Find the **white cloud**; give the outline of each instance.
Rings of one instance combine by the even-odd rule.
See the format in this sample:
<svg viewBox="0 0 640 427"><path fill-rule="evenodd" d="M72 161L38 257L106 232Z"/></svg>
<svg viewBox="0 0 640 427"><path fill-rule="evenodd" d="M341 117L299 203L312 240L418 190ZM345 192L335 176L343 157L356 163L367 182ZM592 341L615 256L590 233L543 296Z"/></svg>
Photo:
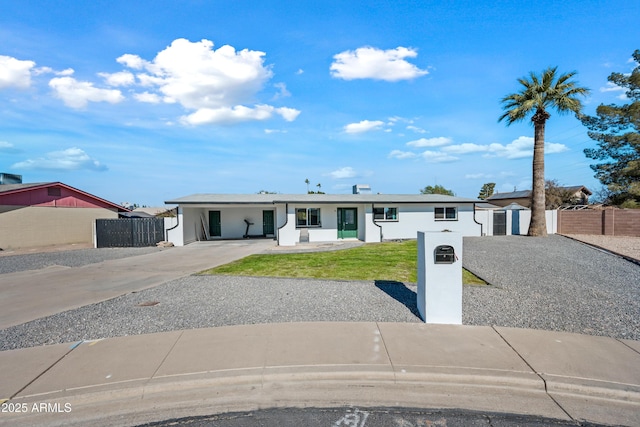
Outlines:
<svg viewBox="0 0 640 427"><path fill-rule="evenodd" d="M138 55L129 54L125 54L116 59L117 62L130 68L138 70L142 70L145 66L149 64L149 63L141 59Z"/></svg>
<svg viewBox="0 0 640 427"><path fill-rule="evenodd" d="M453 141L449 138L444 137L428 138L430 139L423 138L409 142L405 145L418 148L423 147L441 147L439 151L433 150L427 150L420 154L408 151L394 150L387 156L391 158L406 159L419 156L430 162L451 162L459 159L453 155L458 155L474 153L484 153L482 157L503 157L509 159L516 159L528 157L532 157L534 138L522 136L506 145L495 143L486 145L471 143L466 143L454 145L447 145ZM560 144L547 142L545 145L545 154L553 154L563 152L568 150L567 146ZM483 176L470 174L465 177L475 179Z"/></svg>
<svg viewBox="0 0 640 427"><path fill-rule="evenodd" d="M56 72L51 68L49 67L44 66L46 67L39 67L32 69L33 75L39 76L38 75L54 73Z"/></svg>
<svg viewBox="0 0 640 427"><path fill-rule="evenodd" d="M352 123L344 126L344 131L351 134L362 133L370 131L379 130L385 123L381 121L374 121L364 120L357 123Z"/></svg>
<svg viewBox="0 0 640 427"><path fill-rule="evenodd" d="M57 76L68 76L73 75L75 71L74 70L73 68L68 68L61 71L57 71L49 67L38 67L33 70L33 75L37 75L36 76L44 74L53 74Z"/></svg>
<svg viewBox="0 0 640 427"><path fill-rule="evenodd" d="M273 75L270 67L264 65L264 52L248 50L236 51L234 47L225 45L213 50L214 43L205 39L198 42L191 42L185 39L176 39L166 48L158 53L152 61L147 61L136 55L127 54L117 58L118 62L134 70L141 71L135 75L140 85L149 88L148 93L157 90L157 96L167 103L178 103L187 109L195 111L182 118L182 122L193 125L235 123L250 120L264 120L278 114L288 121L295 120L301 111L285 107L278 108L266 105L245 106L254 100L255 96ZM275 97L285 97L290 95L284 83L276 83L279 92ZM153 98L147 96L138 99L147 101Z"/></svg>
<svg viewBox="0 0 640 427"><path fill-rule="evenodd" d="M285 133L289 132L287 130L271 129L264 129L264 131L266 134L281 133Z"/></svg>
<svg viewBox="0 0 640 427"><path fill-rule="evenodd" d="M493 175L484 173L476 173L474 174L468 174L464 175L464 178L467 179L478 179L483 178L488 179L493 178Z"/></svg>
<svg viewBox="0 0 640 427"><path fill-rule="evenodd" d="M99 75L105 79L106 83L112 86L127 86L131 85L135 83L135 77L131 72L127 71L123 71L115 73L99 73Z"/></svg>
<svg viewBox="0 0 640 427"><path fill-rule="evenodd" d="M516 159L529 157L533 157L533 150L534 138L522 136L506 145L495 143L486 145L471 143L466 143L447 146L442 148L442 152L457 154L484 153L483 157L503 157L509 159ZM554 154L569 150L565 145L561 144L545 142L545 154Z"/></svg>
<svg viewBox="0 0 640 427"><path fill-rule="evenodd" d="M74 108L84 108L90 102L107 102L113 104L121 102L124 98L122 94L119 90L111 89L103 89L94 87L92 83L78 81L71 77L58 77L53 79L49 82L49 86L54 90L54 94L64 102L68 106Z"/></svg>
<svg viewBox="0 0 640 427"><path fill-rule="evenodd" d="M450 155L441 151L431 151L427 150L420 155L428 162L433 163L437 163L450 162L458 160L458 158Z"/></svg>
<svg viewBox="0 0 640 427"><path fill-rule="evenodd" d="M242 105L238 105L233 107L209 108L202 108L191 114L181 118L181 123L191 125L216 124L231 124L253 120L265 120L270 118L275 114L282 116L287 121L294 121L300 112L296 110L284 107L278 108L267 105L258 105L254 108L247 107Z"/></svg>
<svg viewBox="0 0 640 427"><path fill-rule="evenodd" d="M405 127L407 128L405 129L409 130L414 131L412 132L423 134L427 132L427 131L421 128L411 125Z"/></svg>
<svg viewBox="0 0 640 427"><path fill-rule="evenodd" d="M453 141L447 137L436 137L434 138L421 138L417 140L411 141L406 144L407 146L416 147L434 147L446 145L451 143Z"/></svg>
<svg viewBox="0 0 640 427"><path fill-rule="evenodd" d="M357 175L354 169L350 167L343 167L328 174L331 178L336 179L347 179L356 177Z"/></svg>
<svg viewBox="0 0 640 427"><path fill-rule="evenodd" d="M12 87L23 89L30 87L31 83L31 70L35 65L35 61L21 60L8 56L0 55L0 89Z"/></svg>
<svg viewBox="0 0 640 427"><path fill-rule="evenodd" d="M52 152L48 153L45 157L41 157L36 159L29 159L12 165L12 168L16 169L35 170L40 169L62 171L79 170L83 169L97 171L102 171L107 170L106 166L93 159L81 149L73 147L65 150Z"/></svg>
<svg viewBox="0 0 640 427"><path fill-rule="evenodd" d="M13 144L5 141L0 141L0 153L17 153L19 150L15 148Z"/></svg>
<svg viewBox="0 0 640 427"><path fill-rule="evenodd" d="M54 71L54 74L58 76L68 76L73 75L75 71L71 68L67 68L67 69L57 72Z"/></svg>
<svg viewBox="0 0 640 427"><path fill-rule="evenodd" d="M480 145L472 143L464 143L462 144L449 146L442 149L444 151L452 153L461 154L465 154L477 152L486 152L490 150L490 145Z"/></svg>
<svg viewBox="0 0 640 427"><path fill-rule="evenodd" d="M617 98L624 101L628 100L628 98L626 94L626 89L611 82L607 82L606 86L600 88L600 92L621 92L615 97Z"/></svg>
<svg viewBox="0 0 640 427"><path fill-rule="evenodd" d="M144 92L142 93L138 93L133 95L135 99L141 102L156 104L160 103L162 101L161 97L154 93Z"/></svg>
<svg viewBox="0 0 640 427"><path fill-rule="evenodd" d="M607 82L606 86L600 88L600 92L611 92L622 91L626 90L623 87L619 86L612 82Z"/></svg>
<svg viewBox="0 0 640 427"><path fill-rule="evenodd" d="M290 97L291 93L287 90L286 85L285 83L275 83L273 86L278 89L278 93L274 96L274 99L276 99L284 97Z"/></svg>
<svg viewBox="0 0 640 427"><path fill-rule="evenodd" d="M332 77L346 80L361 79L372 79L390 81L395 81L413 79L428 74L428 70L422 70L404 59L417 57L417 51L411 48L399 47L395 49L383 50L372 47L362 47L352 51L345 51L335 55L334 60L330 67L330 72Z"/></svg>
<svg viewBox="0 0 640 427"><path fill-rule="evenodd" d="M290 122L295 120L301 112L299 112L301 111L296 109L285 107L281 107L279 108L275 108L275 112L284 118L285 120Z"/></svg>
<svg viewBox="0 0 640 427"><path fill-rule="evenodd" d="M227 107L245 102L261 89L263 85L272 75L271 70L263 65L264 52L245 50L237 52L232 46L226 45L214 51L212 42L207 40L193 43L185 39L177 39L169 47L157 54L153 62L146 69L154 75L163 78L160 90L165 95L175 99L185 107L194 109Z"/></svg>
<svg viewBox="0 0 640 427"><path fill-rule="evenodd" d="M495 143L489 144L486 156L489 157L504 157L508 159L516 159L529 157L533 157L533 152L534 138L522 136L506 145ZM562 144L547 142L545 142L545 154L553 154L568 151L568 147Z"/></svg>
<svg viewBox="0 0 640 427"><path fill-rule="evenodd" d="M413 158L417 156L417 154L413 152L410 152L398 150L394 150L389 153L388 157L390 158L403 159Z"/></svg>

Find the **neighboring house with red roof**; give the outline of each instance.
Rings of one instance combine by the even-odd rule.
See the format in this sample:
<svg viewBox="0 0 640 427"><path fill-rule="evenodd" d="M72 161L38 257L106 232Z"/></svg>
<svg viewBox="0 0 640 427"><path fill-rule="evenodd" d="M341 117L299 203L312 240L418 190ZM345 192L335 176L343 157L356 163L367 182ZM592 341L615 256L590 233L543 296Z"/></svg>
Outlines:
<svg viewBox="0 0 640 427"><path fill-rule="evenodd" d="M126 208L60 182L47 182L43 183L28 183L0 184L0 250L78 243L93 243L93 229L96 218L118 218L118 212L130 212Z"/></svg>

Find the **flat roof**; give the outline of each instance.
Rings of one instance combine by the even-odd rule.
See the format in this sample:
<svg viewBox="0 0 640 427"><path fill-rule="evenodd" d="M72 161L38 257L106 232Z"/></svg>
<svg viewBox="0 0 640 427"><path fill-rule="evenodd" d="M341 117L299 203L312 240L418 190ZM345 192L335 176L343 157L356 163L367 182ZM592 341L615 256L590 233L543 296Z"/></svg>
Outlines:
<svg viewBox="0 0 640 427"><path fill-rule="evenodd" d="M421 195L409 194L405 195L399 194L195 194L165 201L166 204L177 204L181 205L192 204L265 204L288 203L314 203L318 204L327 203L477 203L479 200L437 194Z"/></svg>

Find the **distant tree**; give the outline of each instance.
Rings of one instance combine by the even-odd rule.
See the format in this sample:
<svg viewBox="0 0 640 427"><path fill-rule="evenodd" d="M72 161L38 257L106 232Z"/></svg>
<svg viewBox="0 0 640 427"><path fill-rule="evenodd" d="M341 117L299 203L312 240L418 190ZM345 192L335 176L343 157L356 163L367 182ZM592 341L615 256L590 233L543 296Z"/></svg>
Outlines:
<svg viewBox="0 0 640 427"><path fill-rule="evenodd" d="M433 186L427 186L419 191L422 194L440 194L444 195L455 196L455 194L453 191L449 190L444 187L440 185L437 185Z"/></svg>
<svg viewBox="0 0 640 427"><path fill-rule="evenodd" d="M479 193L478 198L484 200L493 195L496 183L484 183Z"/></svg>
<svg viewBox="0 0 640 427"><path fill-rule="evenodd" d="M612 104L608 105L600 104L596 110L596 116L582 116L582 122L589 129L588 136L598 142L598 149L584 149L585 155L589 158L603 162L591 166L595 173L595 177L609 190L609 203L629 207L639 206L640 202L640 50L636 50L633 54L633 58L637 65L631 74L613 73L608 77L608 81L626 90L625 95L631 102L620 106Z"/></svg>
<svg viewBox="0 0 640 427"><path fill-rule="evenodd" d="M310 192L309 187L310 181L307 177L307 179L305 179L305 183L307 186L307 194L311 193Z"/></svg>
<svg viewBox="0 0 640 427"><path fill-rule="evenodd" d="M259 194L278 194L278 192L265 190L260 190L260 191L256 193Z"/></svg>
<svg viewBox="0 0 640 427"><path fill-rule="evenodd" d="M579 200L574 193L559 184L557 180L547 180L545 183L545 199L546 209L556 209L564 205L572 205L577 204Z"/></svg>
<svg viewBox="0 0 640 427"><path fill-rule="evenodd" d="M317 194L325 194L325 193L321 191L321 184L319 183L317 184L316 185L316 186L318 189L316 193Z"/></svg>
<svg viewBox="0 0 640 427"><path fill-rule="evenodd" d="M532 193L531 216L528 232L528 236L546 236L544 160L544 142L546 121L551 117L547 109L553 107L561 114L573 112L577 115L582 111L582 105L577 96L584 96L590 92L587 88L578 86L576 82L569 80L577 74L574 71L557 76L557 67L552 67L543 71L540 77L531 71L529 78L521 78L517 80L522 86L520 91L506 96L501 101L505 112L499 117L499 121L505 120L508 125L521 121L530 115L534 126L534 141L532 175Z"/></svg>

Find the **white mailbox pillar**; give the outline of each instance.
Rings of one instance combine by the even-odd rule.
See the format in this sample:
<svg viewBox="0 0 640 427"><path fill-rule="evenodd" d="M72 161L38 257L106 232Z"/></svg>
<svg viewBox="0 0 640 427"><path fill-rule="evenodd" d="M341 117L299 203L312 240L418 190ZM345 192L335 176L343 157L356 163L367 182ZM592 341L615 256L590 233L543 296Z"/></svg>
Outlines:
<svg viewBox="0 0 640 427"><path fill-rule="evenodd" d="M449 324L462 324L462 235L457 232L418 232L418 272L417 307L422 318L426 323Z"/></svg>

